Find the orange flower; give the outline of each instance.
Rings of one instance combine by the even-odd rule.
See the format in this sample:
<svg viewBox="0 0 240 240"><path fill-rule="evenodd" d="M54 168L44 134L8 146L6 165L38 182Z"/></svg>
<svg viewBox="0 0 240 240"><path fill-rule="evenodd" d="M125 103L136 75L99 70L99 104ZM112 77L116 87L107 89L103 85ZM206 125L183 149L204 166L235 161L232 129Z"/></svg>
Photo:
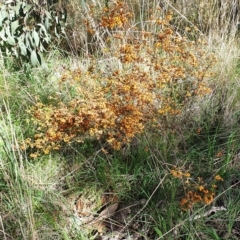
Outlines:
<svg viewBox="0 0 240 240"><path fill-rule="evenodd" d="M204 200L205 204L210 204L214 199L215 194L213 192L212 194L204 196Z"/></svg>
<svg viewBox="0 0 240 240"><path fill-rule="evenodd" d="M182 175L188 178L192 175L189 173L185 173Z"/></svg>
<svg viewBox="0 0 240 240"><path fill-rule="evenodd" d="M200 134L202 130L201 128L198 128L196 132L198 133L196 134Z"/></svg>
<svg viewBox="0 0 240 240"><path fill-rule="evenodd" d="M223 181L223 179L220 175L216 175L215 178L216 181Z"/></svg>
<svg viewBox="0 0 240 240"><path fill-rule="evenodd" d="M171 174L174 176L172 177L181 178L183 174L181 171L171 170Z"/></svg>
<svg viewBox="0 0 240 240"><path fill-rule="evenodd" d="M221 157L223 156L223 151L220 150L220 152L219 150L215 156L216 157L220 158Z"/></svg>

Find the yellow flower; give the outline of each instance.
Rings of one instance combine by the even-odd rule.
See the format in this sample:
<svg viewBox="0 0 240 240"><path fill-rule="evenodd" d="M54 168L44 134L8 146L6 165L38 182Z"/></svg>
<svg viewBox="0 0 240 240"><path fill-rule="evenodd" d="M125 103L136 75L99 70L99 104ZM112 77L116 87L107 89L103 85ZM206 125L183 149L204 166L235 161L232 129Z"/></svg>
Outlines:
<svg viewBox="0 0 240 240"><path fill-rule="evenodd" d="M181 171L171 170L171 174L174 176L172 177L181 178L183 174Z"/></svg>
<svg viewBox="0 0 240 240"><path fill-rule="evenodd" d="M188 202L188 199L184 198L182 198L180 202L181 207L184 207L187 203L188 205L189 200Z"/></svg>
<svg viewBox="0 0 240 240"><path fill-rule="evenodd" d="M188 178L192 175L189 173L185 173L182 175Z"/></svg>
<svg viewBox="0 0 240 240"><path fill-rule="evenodd" d="M220 152L217 152L215 156L219 158L223 156L223 151L218 151Z"/></svg>
<svg viewBox="0 0 240 240"><path fill-rule="evenodd" d="M223 181L223 179L220 175L216 175L215 178L215 180L219 181Z"/></svg>
<svg viewBox="0 0 240 240"><path fill-rule="evenodd" d="M196 134L200 134L202 131L201 127L200 129L199 127L196 132L198 133Z"/></svg>
<svg viewBox="0 0 240 240"><path fill-rule="evenodd" d="M211 204L209 203L213 202L215 194L213 192L212 194L204 196L204 200L205 204Z"/></svg>
<svg viewBox="0 0 240 240"><path fill-rule="evenodd" d="M202 190L204 194L209 194L209 190L205 189Z"/></svg>
<svg viewBox="0 0 240 240"><path fill-rule="evenodd" d="M40 155L37 153L32 153L31 152L30 157L35 159L36 158Z"/></svg>

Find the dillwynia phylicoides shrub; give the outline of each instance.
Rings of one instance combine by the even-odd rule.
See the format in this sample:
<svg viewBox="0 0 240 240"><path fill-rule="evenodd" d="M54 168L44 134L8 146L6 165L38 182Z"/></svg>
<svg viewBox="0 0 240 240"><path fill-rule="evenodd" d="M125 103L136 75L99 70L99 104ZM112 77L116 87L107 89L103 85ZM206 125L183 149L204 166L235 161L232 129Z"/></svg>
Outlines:
<svg viewBox="0 0 240 240"><path fill-rule="evenodd" d="M146 30L139 30L135 25L131 24L131 14L123 14L124 6L120 1L112 5L112 10L103 9L102 16L96 20L95 27L98 23L100 28L109 33L106 42L106 48L102 50L102 55L110 55L113 63L117 63L118 67L110 67L106 72L100 68L97 60L92 56L88 58L93 64L87 69L65 70L59 81L59 87L63 89L71 89L71 96L66 100L56 99L50 104L44 104L40 100L29 111L36 130L35 135L31 138L26 139L23 148L31 147L34 151L33 158L43 153L47 154L52 150L58 150L65 144L69 144L73 142L83 142L87 138L100 139L106 142L114 149L120 149L123 144L130 142L135 135L141 133L148 127L161 128L164 121L179 114L183 108L188 102L197 97L202 97L211 91L206 85L206 81L211 75L209 68L215 60L203 50L205 44L201 41L193 42L175 33L169 22L172 17L171 13L162 16L161 8L158 15L152 16L150 20L146 22ZM94 34L92 29L88 29Z"/></svg>
<svg viewBox="0 0 240 240"><path fill-rule="evenodd" d="M214 200L218 186L217 186L220 181L223 181L223 179L220 175L216 175L210 184L206 184L203 179L204 178L199 177L196 181L191 178L191 174L189 172L179 169L175 168L171 170L171 174L173 177L181 180L184 190L184 197L182 197L180 201L180 205L182 210L189 210L193 209L196 205L207 205L211 204Z"/></svg>

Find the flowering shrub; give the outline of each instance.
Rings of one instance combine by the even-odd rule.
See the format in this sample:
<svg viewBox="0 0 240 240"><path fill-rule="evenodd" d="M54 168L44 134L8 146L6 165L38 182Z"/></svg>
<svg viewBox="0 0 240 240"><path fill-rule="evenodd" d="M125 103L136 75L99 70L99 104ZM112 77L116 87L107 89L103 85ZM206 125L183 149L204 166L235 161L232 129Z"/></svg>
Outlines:
<svg viewBox="0 0 240 240"><path fill-rule="evenodd" d="M103 12L106 14L102 15L101 13L100 17L101 19L100 24L102 27L110 29L119 28L125 27L129 22L129 20L132 16L132 14L124 3L125 2L117 1L115 5L114 3L110 8L104 8Z"/></svg>
<svg viewBox="0 0 240 240"><path fill-rule="evenodd" d="M103 9L100 25L107 30L119 27L122 31L109 33L106 49L101 53L105 56L112 56L113 63L109 71L102 70L94 56L89 57L89 61L93 64L87 69L66 70L62 75L59 82L59 87L63 89L72 89L74 93L66 100L59 99L53 104L44 104L39 102L29 110L37 132L34 137L26 140L24 148L30 147L35 149L34 157L42 153L46 154L53 150L59 149L64 143L81 142L86 138L102 139L115 149L120 149L121 145L131 141L134 136L141 133L148 126L158 127L164 121L169 118L178 115L186 104L196 97L202 97L211 91L206 85L206 81L211 74L209 67L214 63L214 58L208 55L206 51L202 50L204 43L200 41L196 43L175 34L169 22L173 16L170 12L163 18L160 9L158 18L149 20L149 29L156 29L153 31L137 30L135 26L130 27L136 32L129 31L130 18L131 14L123 12L125 8L123 2L117 2L109 9ZM119 66L114 68L115 62Z"/></svg>
<svg viewBox="0 0 240 240"><path fill-rule="evenodd" d="M214 199L216 190L217 188L217 182L222 181L223 181L222 177L220 175L216 175L214 178L213 182L210 184L205 184L202 178L199 177L197 182L193 181L190 177L192 176L189 172L185 172L179 169L172 169L171 172L172 176L176 178L181 179L184 187L185 192L185 196L180 200L180 205L183 210L185 210L192 209L196 204L207 205L212 203Z"/></svg>

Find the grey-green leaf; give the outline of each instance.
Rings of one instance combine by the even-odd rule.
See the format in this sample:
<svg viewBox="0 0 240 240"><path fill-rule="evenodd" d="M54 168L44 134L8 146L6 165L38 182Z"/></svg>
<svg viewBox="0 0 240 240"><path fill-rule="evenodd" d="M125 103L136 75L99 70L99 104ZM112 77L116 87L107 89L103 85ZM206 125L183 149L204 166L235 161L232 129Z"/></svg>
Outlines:
<svg viewBox="0 0 240 240"><path fill-rule="evenodd" d="M36 51L34 50L32 50L30 58L31 58L31 62L33 66L39 65L39 62Z"/></svg>
<svg viewBox="0 0 240 240"><path fill-rule="evenodd" d="M49 19L50 18L46 17L44 23L46 29L49 29Z"/></svg>
<svg viewBox="0 0 240 240"><path fill-rule="evenodd" d="M18 43L21 53L21 55L26 56L27 54L27 49L25 45L22 41L19 41Z"/></svg>
<svg viewBox="0 0 240 240"><path fill-rule="evenodd" d="M39 48L41 52L45 51L45 49L41 43L40 44Z"/></svg>
<svg viewBox="0 0 240 240"><path fill-rule="evenodd" d="M12 47L11 49L11 53L12 52L14 56L18 58L19 56L18 52L16 48L17 47Z"/></svg>
<svg viewBox="0 0 240 240"><path fill-rule="evenodd" d="M48 18L51 19L52 19L51 13L48 11L45 12L45 13Z"/></svg>
<svg viewBox="0 0 240 240"><path fill-rule="evenodd" d="M13 36L9 36L7 39L7 43L11 45L15 45L16 41L15 43L15 40Z"/></svg>
<svg viewBox="0 0 240 240"><path fill-rule="evenodd" d="M2 41L6 41L7 38L5 36L5 29L3 28L0 32L0 38L4 40Z"/></svg>
<svg viewBox="0 0 240 240"><path fill-rule="evenodd" d="M37 48L39 46L40 40L38 33L35 31L35 28L32 33L32 36L35 42Z"/></svg>
<svg viewBox="0 0 240 240"><path fill-rule="evenodd" d="M36 25L39 26L40 26L40 33L42 34L43 33L46 37L48 35L46 29L43 24L39 23L39 24ZM42 35L41 34L41 36L42 36Z"/></svg>
<svg viewBox="0 0 240 240"><path fill-rule="evenodd" d="M47 65L42 54L40 53L38 53L38 55L40 59L40 63L43 68L47 68Z"/></svg>
<svg viewBox="0 0 240 240"><path fill-rule="evenodd" d="M17 2L15 9L17 15L18 14L20 13L20 9L21 9L23 3L21 2Z"/></svg>
<svg viewBox="0 0 240 240"><path fill-rule="evenodd" d="M57 27L54 28L55 34L57 37L58 38L60 38L59 33L58 35Z"/></svg>
<svg viewBox="0 0 240 240"><path fill-rule="evenodd" d="M32 7L32 5L28 4L25 6L24 6L23 10L24 14L28 13Z"/></svg>
<svg viewBox="0 0 240 240"><path fill-rule="evenodd" d="M32 37L31 31L30 33L29 31L26 36L28 39L30 44L29 47L35 49L36 45Z"/></svg>
<svg viewBox="0 0 240 240"><path fill-rule="evenodd" d="M0 27L2 27L3 18L1 12L0 13Z"/></svg>
<svg viewBox="0 0 240 240"><path fill-rule="evenodd" d="M6 19L4 18L8 18L8 13L4 8L1 12L1 15L2 21Z"/></svg>
<svg viewBox="0 0 240 240"><path fill-rule="evenodd" d="M11 53L7 47L6 49L6 55L9 56L10 56Z"/></svg>
<svg viewBox="0 0 240 240"><path fill-rule="evenodd" d="M12 34L15 34L16 29L19 27L19 20L15 20L17 21L13 21L11 24L11 28Z"/></svg>
<svg viewBox="0 0 240 240"><path fill-rule="evenodd" d="M2 27L2 24L4 21L8 16L8 14L6 10L4 9L3 8L0 12L0 27Z"/></svg>
<svg viewBox="0 0 240 240"><path fill-rule="evenodd" d="M11 21L12 22L15 17L15 11L11 10L9 10L9 18Z"/></svg>
<svg viewBox="0 0 240 240"><path fill-rule="evenodd" d="M10 26L8 24L5 29L6 35L8 36L12 36L11 32L10 31Z"/></svg>
<svg viewBox="0 0 240 240"><path fill-rule="evenodd" d="M29 41L29 33L28 31L25 35L25 44L27 48L31 48L31 45Z"/></svg>

